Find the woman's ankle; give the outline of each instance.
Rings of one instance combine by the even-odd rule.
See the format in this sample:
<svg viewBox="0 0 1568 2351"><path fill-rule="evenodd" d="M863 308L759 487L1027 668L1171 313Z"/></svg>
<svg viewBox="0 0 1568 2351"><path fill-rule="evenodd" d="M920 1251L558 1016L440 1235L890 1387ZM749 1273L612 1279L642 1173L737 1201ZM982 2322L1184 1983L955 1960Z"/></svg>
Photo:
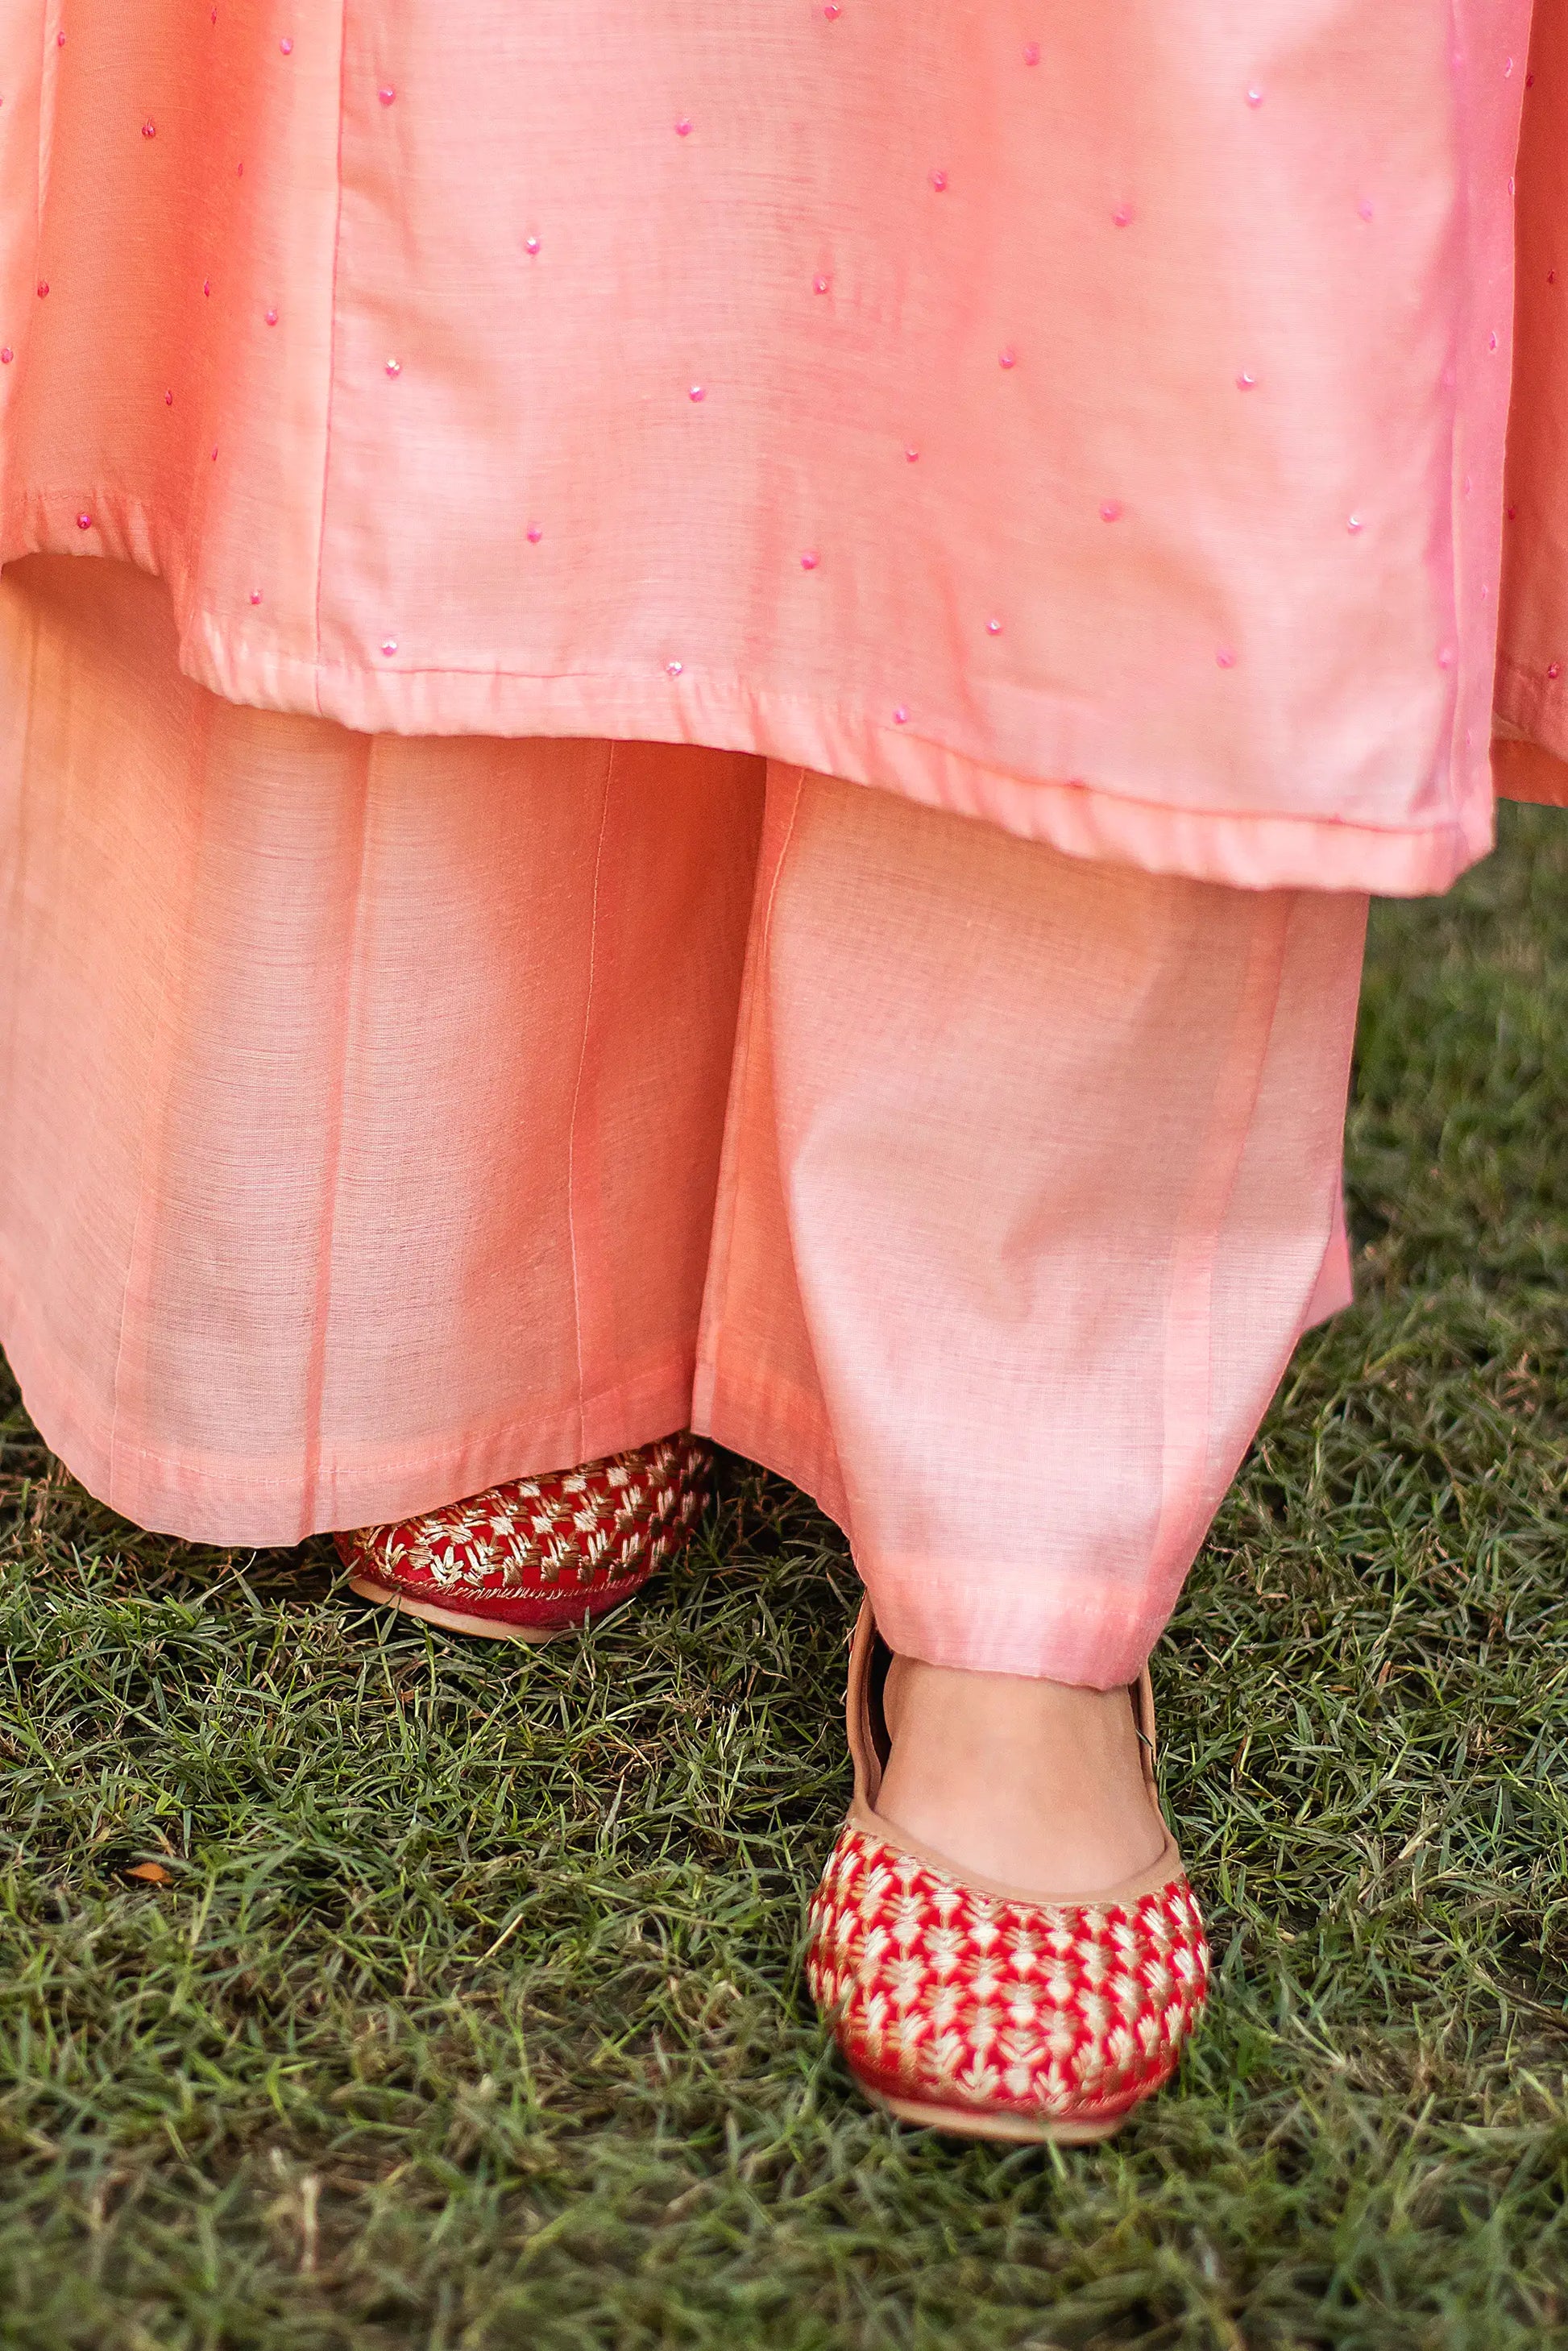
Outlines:
<svg viewBox="0 0 1568 2351"><path fill-rule="evenodd" d="M958 1867L1030 1892L1086 1896L1101 1894L1155 1863L1165 1846L1165 1833L1145 1788L1141 1748L1129 1695L1012 1676L971 1673L895 1657L883 1698L892 1748L877 1805L884 1818Z"/></svg>

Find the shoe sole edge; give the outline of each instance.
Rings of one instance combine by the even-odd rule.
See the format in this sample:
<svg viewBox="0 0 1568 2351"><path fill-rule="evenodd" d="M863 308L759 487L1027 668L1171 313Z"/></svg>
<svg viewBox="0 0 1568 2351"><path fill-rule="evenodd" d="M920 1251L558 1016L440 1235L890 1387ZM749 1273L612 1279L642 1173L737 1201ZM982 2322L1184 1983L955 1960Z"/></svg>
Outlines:
<svg viewBox="0 0 1568 2351"><path fill-rule="evenodd" d="M519 1642L530 1646L540 1646L581 1629L575 1624L555 1627L532 1627L470 1615L407 1595L361 1574L350 1574L349 1588L361 1598L446 1629L486 1639Z"/></svg>
<svg viewBox="0 0 1568 2351"><path fill-rule="evenodd" d="M877 2089L856 2074L857 2085L870 2102L899 2121L954 2136L1012 2143L1076 2145L1096 2144L1108 2138L1123 2126L1134 2108L1105 2118L1084 2120L1039 2118L907 2099Z"/></svg>

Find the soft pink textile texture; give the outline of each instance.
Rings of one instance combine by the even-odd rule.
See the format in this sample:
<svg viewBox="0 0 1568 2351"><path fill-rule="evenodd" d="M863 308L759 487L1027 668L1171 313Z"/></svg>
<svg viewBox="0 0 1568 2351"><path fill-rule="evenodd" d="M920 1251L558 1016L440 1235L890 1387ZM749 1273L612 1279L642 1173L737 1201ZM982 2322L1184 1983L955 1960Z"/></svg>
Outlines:
<svg viewBox="0 0 1568 2351"><path fill-rule="evenodd" d="M1496 700L1498 729L1495 761L1499 789L1522 799L1568 805L1568 10L1562 0L1549 0L1535 11L1519 164L1516 366L1509 444L1502 611Z"/></svg>
<svg viewBox="0 0 1568 2351"><path fill-rule="evenodd" d="M1150 1652L1304 1324L1349 1295L1340 1211L1340 1154L1366 907L1353 894L1241 892L1074 861L945 815L898 810L829 779L773 768L705 1310L694 1423L812 1491L845 1528L893 1648L940 1663L1110 1686L1132 1677Z"/></svg>
<svg viewBox="0 0 1568 2351"><path fill-rule="evenodd" d="M612 737L722 746L893 789L1072 852L1234 883L1416 891L1443 887L1490 839L1488 758L1512 277L1510 193L1530 0L847 0L835 13L805 0L103 0L0 2L0 559L31 549L122 555L170 580L187 674L230 699L384 732Z"/></svg>
<svg viewBox="0 0 1568 2351"><path fill-rule="evenodd" d="M1351 894L1244 892L1073 860L980 824L740 754L629 742L367 737L320 719L233 707L180 674L165 595L126 567L39 558L0 581L0 1333L44 1436L91 1489L140 1523L223 1544L288 1542L315 1529L383 1520L694 1425L806 1485L841 1521L896 1646L945 1663L1113 1683L1141 1663L1304 1322L1348 1295L1337 1170L1365 902Z"/></svg>

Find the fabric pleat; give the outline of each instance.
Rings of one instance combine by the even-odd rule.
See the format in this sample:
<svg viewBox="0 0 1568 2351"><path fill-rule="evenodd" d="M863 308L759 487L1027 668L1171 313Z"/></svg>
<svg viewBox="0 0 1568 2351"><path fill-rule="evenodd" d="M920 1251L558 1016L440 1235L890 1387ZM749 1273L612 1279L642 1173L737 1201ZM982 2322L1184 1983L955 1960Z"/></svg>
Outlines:
<svg viewBox="0 0 1568 2351"><path fill-rule="evenodd" d="M1338 1163L1365 900L1353 894L1248 892L1095 864L800 768L699 748L598 740L390 737L224 704L182 674L166 594L129 568L37 558L0 581L0 1332L44 1436L90 1489L140 1523L223 1545L289 1542L314 1530L384 1520L693 1426L805 1485L839 1520L899 1646L941 1662L1111 1682L1146 1654L1301 1326L1348 1296Z"/></svg>

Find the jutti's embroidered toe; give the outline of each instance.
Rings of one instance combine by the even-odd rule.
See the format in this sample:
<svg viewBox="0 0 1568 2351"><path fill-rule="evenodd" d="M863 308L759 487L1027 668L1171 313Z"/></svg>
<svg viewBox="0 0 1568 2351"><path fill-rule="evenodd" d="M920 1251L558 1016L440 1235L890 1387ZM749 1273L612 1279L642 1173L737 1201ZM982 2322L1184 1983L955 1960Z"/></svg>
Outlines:
<svg viewBox="0 0 1568 2351"><path fill-rule="evenodd" d="M514 1480L412 1520L340 1534L335 1539L355 1593L455 1630L493 1637L540 1642L603 1616L632 1596L686 1541L704 1507L711 1477L712 1450L686 1431L653 1444L550 1475Z"/></svg>
<svg viewBox="0 0 1568 2351"><path fill-rule="evenodd" d="M855 1768L855 1799L811 1907L807 1979L861 2087L901 2119L975 2137L1071 2142L1101 2139L1171 2077L1207 1999L1210 1959L1200 1910L1163 1816L1164 1850L1149 1870L1091 1900L1019 1892L964 1875L880 1818L874 1808L886 1748L880 1724L880 1687L887 1656L866 1603L857 1629L850 1680L850 1736ZM1153 1772L1153 1708L1146 1671L1137 1692L1148 1800L1159 1811Z"/></svg>

